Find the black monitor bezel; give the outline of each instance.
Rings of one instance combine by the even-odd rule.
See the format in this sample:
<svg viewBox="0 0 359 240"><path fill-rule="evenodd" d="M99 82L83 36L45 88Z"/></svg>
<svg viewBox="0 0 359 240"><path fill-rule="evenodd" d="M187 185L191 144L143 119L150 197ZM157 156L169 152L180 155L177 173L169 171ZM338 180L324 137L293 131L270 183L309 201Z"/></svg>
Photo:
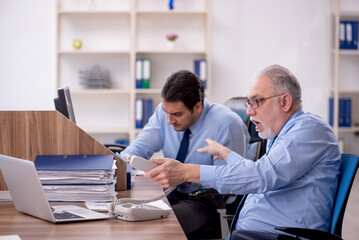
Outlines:
<svg viewBox="0 0 359 240"><path fill-rule="evenodd" d="M76 123L71 96L69 87L66 86L58 89L58 98L56 98L54 99L55 109L61 113L71 121L76 124Z"/></svg>

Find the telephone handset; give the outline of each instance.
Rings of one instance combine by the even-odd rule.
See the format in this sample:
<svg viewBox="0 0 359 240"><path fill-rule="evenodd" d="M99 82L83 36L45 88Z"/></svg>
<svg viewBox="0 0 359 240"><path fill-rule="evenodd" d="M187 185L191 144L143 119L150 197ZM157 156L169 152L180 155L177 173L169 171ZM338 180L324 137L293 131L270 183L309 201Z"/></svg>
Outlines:
<svg viewBox="0 0 359 240"><path fill-rule="evenodd" d="M109 206L109 213L118 218L129 221L137 221L154 219L167 217L170 213L170 210L167 210L157 207L146 205L143 203L148 203L156 201L162 199L176 189L176 187L170 187L160 194L154 197L145 199L137 199L127 198L115 199ZM146 172L158 166L159 165L146 159L136 156L132 156L130 160L130 165L135 168Z"/></svg>

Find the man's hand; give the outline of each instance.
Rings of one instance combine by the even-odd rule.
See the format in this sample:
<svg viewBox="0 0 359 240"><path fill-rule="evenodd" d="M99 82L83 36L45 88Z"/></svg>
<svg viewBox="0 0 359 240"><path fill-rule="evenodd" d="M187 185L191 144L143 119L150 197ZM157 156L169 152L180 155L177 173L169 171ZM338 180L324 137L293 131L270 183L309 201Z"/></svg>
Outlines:
<svg viewBox="0 0 359 240"><path fill-rule="evenodd" d="M171 159L167 158L162 158L156 159L152 158L151 161L161 165L149 171L144 174L145 177L158 184L162 187L166 188L178 185L184 182L195 182L200 183L200 177L199 179L200 170L200 166L195 164L184 164L176 160Z"/></svg>
<svg viewBox="0 0 359 240"><path fill-rule="evenodd" d="M197 152L202 153L207 153L214 156L213 160L216 160L221 159L226 161L228 155L231 151L231 150L224 146L220 144L213 140L209 139L205 139L204 142L206 142L208 145L206 147L197 149Z"/></svg>

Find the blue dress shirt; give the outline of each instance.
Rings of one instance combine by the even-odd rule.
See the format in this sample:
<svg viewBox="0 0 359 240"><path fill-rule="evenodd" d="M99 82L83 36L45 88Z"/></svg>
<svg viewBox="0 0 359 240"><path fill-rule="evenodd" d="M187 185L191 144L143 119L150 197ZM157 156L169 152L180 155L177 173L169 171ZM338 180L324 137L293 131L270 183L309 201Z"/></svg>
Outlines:
<svg viewBox="0 0 359 240"><path fill-rule="evenodd" d="M211 165L222 165L226 162L222 160L213 161L213 157L209 154L201 154L197 152L197 149L208 145L203 141L207 138L212 139L240 154L245 156L249 140L249 136L247 128L239 116L228 108L222 105L216 104L210 104L204 100L202 113L197 122L190 126L189 146L187 155L184 162L189 163ZM184 133L184 131L179 132L173 129L173 126L168 124L168 119L160 103L144 128L136 138L134 142L125 149L120 155L127 156L135 155L149 159L154 153L162 150L164 157L168 158L175 159ZM191 185L187 184L182 184L178 191L188 193L201 188L201 185L193 183Z"/></svg>
<svg viewBox="0 0 359 240"><path fill-rule="evenodd" d="M327 231L330 223L334 196L336 192L340 163L340 153L336 137L329 125L320 118L310 113L304 113L300 110L293 114L283 127L276 138L268 141L267 153L256 162L248 160L233 152L228 155L226 165L214 167L210 166L200 166L200 177L202 185L213 187L222 193L249 194L239 215L236 225L236 230L250 230L276 233L275 226L301 227Z"/></svg>

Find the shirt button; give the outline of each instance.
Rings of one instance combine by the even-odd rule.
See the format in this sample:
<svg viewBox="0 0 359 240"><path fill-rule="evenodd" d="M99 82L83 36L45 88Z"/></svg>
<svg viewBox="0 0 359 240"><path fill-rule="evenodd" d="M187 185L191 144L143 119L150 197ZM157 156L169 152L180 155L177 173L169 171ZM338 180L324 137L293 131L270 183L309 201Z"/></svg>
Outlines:
<svg viewBox="0 0 359 240"><path fill-rule="evenodd" d="M240 221L241 224L243 221L243 219L238 220Z"/></svg>
<svg viewBox="0 0 359 240"><path fill-rule="evenodd" d="M248 204L248 200L246 200L245 203Z"/></svg>

